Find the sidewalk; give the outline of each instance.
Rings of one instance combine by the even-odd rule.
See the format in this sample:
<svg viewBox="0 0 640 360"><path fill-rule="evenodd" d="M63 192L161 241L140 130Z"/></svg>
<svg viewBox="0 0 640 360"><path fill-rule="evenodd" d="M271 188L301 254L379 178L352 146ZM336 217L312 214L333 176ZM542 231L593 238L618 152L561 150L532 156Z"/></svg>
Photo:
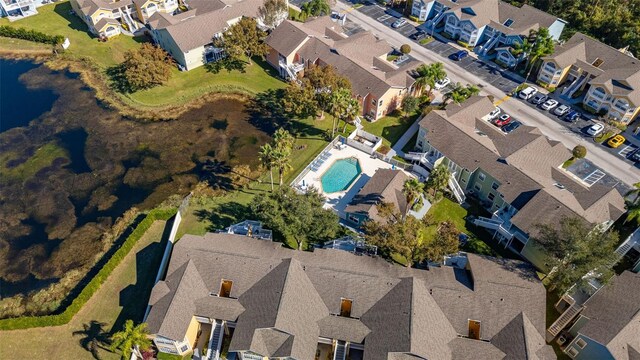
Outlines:
<svg viewBox="0 0 640 360"><path fill-rule="evenodd" d="M394 152L394 155L398 155L404 158L404 153L402 150L405 146L419 130L419 117L407 130L396 143L392 146L392 150L389 153Z"/></svg>

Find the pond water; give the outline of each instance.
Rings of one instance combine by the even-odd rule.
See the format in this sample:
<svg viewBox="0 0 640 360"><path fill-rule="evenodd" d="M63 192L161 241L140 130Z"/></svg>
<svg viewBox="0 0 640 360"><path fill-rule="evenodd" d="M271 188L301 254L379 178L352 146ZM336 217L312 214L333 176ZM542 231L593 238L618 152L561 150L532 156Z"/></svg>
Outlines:
<svg viewBox="0 0 640 360"><path fill-rule="evenodd" d="M100 105L93 92L84 85L75 74L53 71L44 66L25 61L0 60L2 76L0 158L0 296L8 296L45 286L69 271L91 263L94 255L102 250L101 235L112 226L114 220L132 207L147 209L155 206L173 194L186 195L205 174L210 181L213 174L205 173L206 164L223 164L222 168L245 164L254 168L259 164L256 156L259 146L270 140L267 134L251 125L245 102L239 99L221 98L189 111L176 120L157 122L141 122L123 118L119 114Z"/></svg>

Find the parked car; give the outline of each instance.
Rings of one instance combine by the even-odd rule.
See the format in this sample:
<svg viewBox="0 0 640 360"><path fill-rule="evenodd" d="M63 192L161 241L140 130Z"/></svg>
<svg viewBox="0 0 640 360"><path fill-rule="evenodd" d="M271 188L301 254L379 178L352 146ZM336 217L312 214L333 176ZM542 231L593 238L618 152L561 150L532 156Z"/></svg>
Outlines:
<svg viewBox="0 0 640 360"><path fill-rule="evenodd" d="M469 55L468 51L464 50L461 50L451 55L451 58L456 61L459 61L465 58Z"/></svg>
<svg viewBox="0 0 640 360"><path fill-rule="evenodd" d="M577 121L580 117L580 113L578 111L574 110L571 110L564 118L565 120L570 122L573 123Z"/></svg>
<svg viewBox="0 0 640 360"><path fill-rule="evenodd" d="M595 124L590 126L587 130L587 134L594 137L601 133L604 129L604 125L599 123L597 123Z"/></svg>
<svg viewBox="0 0 640 360"><path fill-rule="evenodd" d="M416 41L419 41L424 39L429 36L428 35L428 34L422 30L418 30L418 31L411 35L410 38Z"/></svg>
<svg viewBox="0 0 640 360"><path fill-rule="evenodd" d="M494 119L495 118L501 113L501 109L499 107L495 107L495 109L488 114L490 119Z"/></svg>
<svg viewBox="0 0 640 360"><path fill-rule="evenodd" d="M569 106L565 105L559 105L553 112L554 114L558 116L562 116L568 113L571 109Z"/></svg>
<svg viewBox="0 0 640 360"><path fill-rule="evenodd" d="M529 86L528 87L524 89L519 92L518 97L524 100L527 100L536 95L538 91L535 87Z"/></svg>
<svg viewBox="0 0 640 360"><path fill-rule="evenodd" d="M451 80L447 77L445 77L445 78L435 83L435 88L436 90L440 90L444 88L451 83Z"/></svg>
<svg viewBox="0 0 640 360"><path fill-rule="evenodd" d="M545 95L540 93L538 93L530 99L530 101L532 104L539 105L545 102L549 98Z"/></svg>
<svg viewBox="0 0 640 360"><path fill-rule="evenodd" d="M494 124L499 127L501 127L506 125L510 123L512 119L510 115L505 113L503 113L499 118L495 120Z"/></svg>
<svg viewBox="0 0 640 360"><path fill-rule="evenodd" d="M502 131L506 133L510 133L515 130L522 125L522 123L518 121L514 121L510 123L501 128Z"/></svg>
<svg viewBox="0 0 640 360"><path fill-rule="evenodd" d="M626 140L623 135L618 134L609 139L607 143L610 147L615 148L616 148L623 144Z"/></svg>
<svg viewBox="0 0 640 360"><path fill-rule="evenodd" d="M391 26L393 28L399 28L406 24L407 22L407 20L403 18L400 18L393 22Z"/></svg>
<svg viewBox="0 0 640 360"><path fill-rule="evenodd" d="M549 99L541 105L541 108L544 110L550 110L554 108L558 105L558 101L557 101L553 99Z"/></svg>
<svg viewBox="0 0 640 360"><path fill-rule="evenodd" d="M638 149L629 156L629 160L630 159L635 162L640 162L640 149Z"/></svg>

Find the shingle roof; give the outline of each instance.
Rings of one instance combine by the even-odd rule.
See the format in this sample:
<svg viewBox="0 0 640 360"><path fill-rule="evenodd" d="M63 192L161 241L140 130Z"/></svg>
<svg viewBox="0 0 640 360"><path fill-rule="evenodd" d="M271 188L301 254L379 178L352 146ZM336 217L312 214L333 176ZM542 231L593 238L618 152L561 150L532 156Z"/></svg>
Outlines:
<svg viewBox="0 0 640 360"><path fill-rule="evenodd" d="M378 214L376 205L382 202L390 203L402 214L406 213L407 204L406 197L402 192L404 184L409 178L402 170L384 169L378 169L372 177L367 182L345 209L345 212L354 213L363 213L373 220L379 221L383 220Z"/></svg>
<svg viewBox="0 0 640 360"><path fill-rule="evenodd" d="M618 190L598 183L589 187L579 183L559 168L572 154L561 143L547 139L537 128L522 126L510 134L506 135L488 122L481 119L494 108L489 98L477 96L471 98L461 105L456 105L444 111L433 111L421 119L419 125L426 130L427 141L447 157L457 164L472 171L480 168L499 181L498 191L503 195L504 200L520 211L512 218L512 223L522 230L533 235L539 222L558 223L564 216L579 217L592 224L618 219L624 212L624 200ZM559 188L556 184L564 185L564 189Z"/></svg>
<svg viewBox="0 0 640 360"><path fill-rule="evenodd" d="M620 275L613 278L610 283L601 289L584 303L585 307L581 314L588 318L588 322L579 330L580 333L608 347L616 359L625 359L628 355L627 347L632 346L639 350L640 346L640 275L626 270Z"/></svg>
<svg viewBox="0 0 640 360"><path fill-rule="evenodd" d="M614 95L628 97L636 106L640 104L640 60L628 55L624 52L607 45L584 34L578 32L562 45L557 47L554 54L542 59L555 61L562 69L574 64L579 64L581 68L590 67L590 73L597 75L590 83L601 85ZM598 58L600 62L596 70L591 66Z"/></svg>
<svg viewBox="0 0 640 360"><path fill-rule="evenodd" d="M258 11L258 7L263 3L259 0L246 0L235 2L229 5L219 0L208 0L205 2L189 2L193 9L175 16L159 15L154 14L149 21L150 26L155 30L168 32L181 51L186 52L212 42L214 35L222 32L229 26L229 22L240 17L255 17Z"/></svg>
<svg viewBox="0 0 640 360"><path fill-rule="evenodd" d="M186 235L175 245L165 282L172 291L153 304L148 319L150 332L181 340L193 315L217 318L209 312L233 314L239 312L230 348L237 350L252 350L267 356L313 359L319 336L362 343L364 338L365 359L450 359L455 352L470 353L475 346L479 353L495 354L500 352L481 341L468 341L460 351L456 347L458 334L467 335L467 319L481 320L483 339L490 340L515 317L523 311L541 337L544 329L545 291L531 267L521 262L494 259L468 254L469 268L473 275L473 289L458 280L461 275L449 267L420 270L395 266L381 259L354 255L343 251L318 249L312 253L285 249L276 244L231 234L209 233L202 237ZM222 278L234 281L230 299L208 295L215 291ZM351 318L339 318L340 298L353 299ZM164 331L170 323L172 331Z"/></svg>
<svg viewBox="0 0 640 360"><path fill-rule="evenodd" d="M346 36L339 25L326 16L303 23L285 21L266 39L266 43L281 54L287 56L297 50L297 54L306 61L313 63L318 61L323 65L332 65L338 73L349 78L354 93L363 97L370 93L377 97L384 95L391 88L403 88L411 86L415 80L409 75L409 71L417 67L420 63L414 60L397 67L382 60L392 48L386 41L377 38L369 32L361 32L350 36Z"/></svg>
<svg viewBox="0 0 640 360"><path fill-rule="evenodd" d="M514 360L525 359L538 360L547 359L551 360L556 358L547 358L545 353L541 353L543 357L539 357L537 353L541 349L547 348L545 340L529 320L524 313L520 313L492 339L492 344L505 353L504 360Z"/></svg>

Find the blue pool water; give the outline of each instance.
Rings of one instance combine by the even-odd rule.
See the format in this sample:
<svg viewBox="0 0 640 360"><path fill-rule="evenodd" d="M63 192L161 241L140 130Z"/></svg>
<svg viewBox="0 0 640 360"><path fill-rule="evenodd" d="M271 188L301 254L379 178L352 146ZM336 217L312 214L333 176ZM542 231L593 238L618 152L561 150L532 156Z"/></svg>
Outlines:
<svg viewBox="0 0 640 360"><path fill-rule="evenodd" d="M342 159L335 161L327 171L322 175L321 180L323 191L326 193L332 193L346 190L358 176L361 173L361 169L357 159L353 158L348 158L346 159Z"/></svg>

